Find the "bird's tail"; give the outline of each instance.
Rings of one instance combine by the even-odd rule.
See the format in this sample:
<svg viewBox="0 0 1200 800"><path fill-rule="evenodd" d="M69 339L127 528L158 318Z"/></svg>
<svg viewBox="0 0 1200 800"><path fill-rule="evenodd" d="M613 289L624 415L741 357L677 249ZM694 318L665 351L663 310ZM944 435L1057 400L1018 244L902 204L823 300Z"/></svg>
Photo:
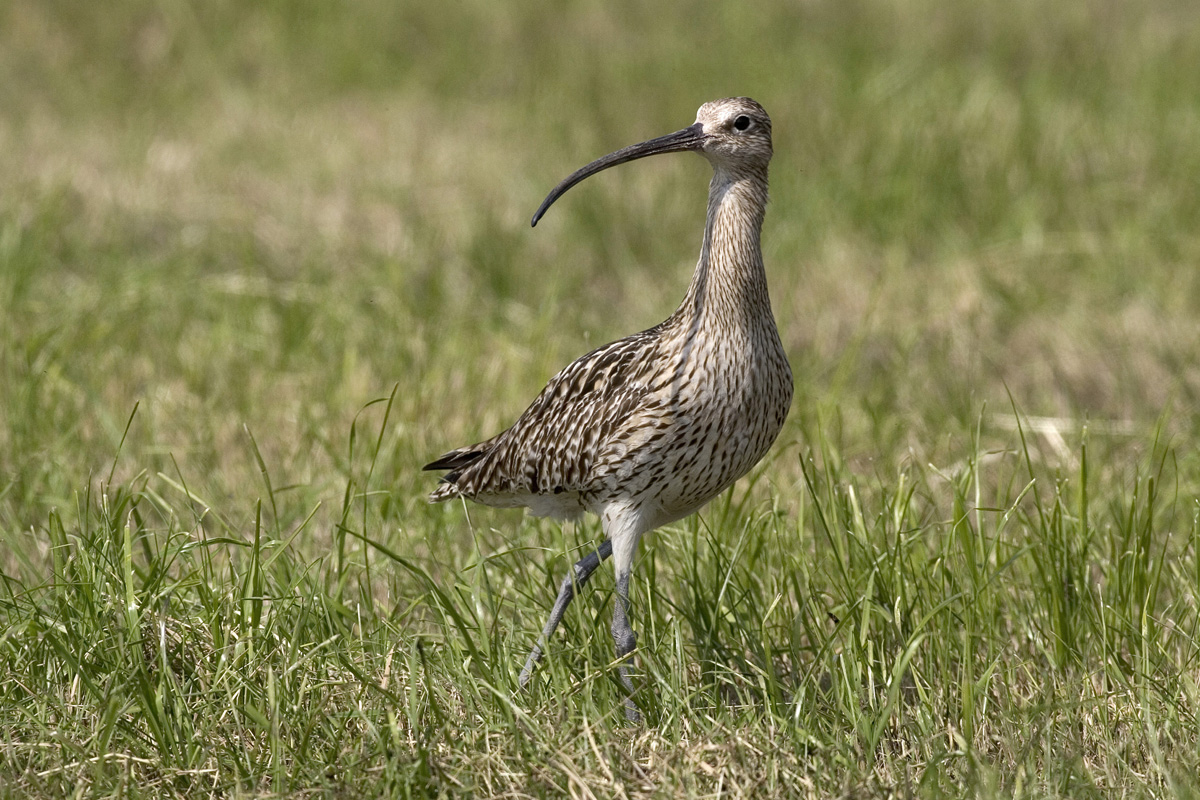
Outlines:
<svg viewBox="0 0 1200 800"><path fill-rule="evenodd" d="M492 440L480 443L448 452L423 467L424 470L449 470L441 479L440 485L429 495L430 502L439 502L456 497L461 494L457 485L457 480L465 469L480 460L491 450Z"/></svg>

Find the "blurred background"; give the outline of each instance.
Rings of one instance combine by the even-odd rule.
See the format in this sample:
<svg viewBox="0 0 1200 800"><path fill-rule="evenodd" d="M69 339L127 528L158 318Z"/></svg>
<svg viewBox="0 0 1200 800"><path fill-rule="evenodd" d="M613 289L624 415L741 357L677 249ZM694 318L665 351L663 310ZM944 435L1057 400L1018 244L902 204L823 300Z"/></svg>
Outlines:
<svg viewBox="0 0 1200 800"><path fill-rule="evenodd" d="M797 378L797 398L774 476L784 488L799 478L794 458L821 429L850 461L889 474L904 462L953 464L978 427L1008 448L1012 410L1050 419L1051 436L1031 440L1053 462L1088 422L1097 447L1133 460L1160 419L1179 441L1194 435L1200 352L1200 26L1191 2L961 3L913 0L706 5L630 2L243 2L7 0L0 20L0 523L22 530L110 468L136 405L116 474L181 473L213 496L237 499L258 490L248 427L277 477L308 505L344 481L349 426L369 402L397 388L382 475L397 502L415 512L432 479L415 470L431 456L507 426L555 370L593 346L656 323L681 299L699 248L709 168L694 156L663 158L609 172L574 191L533 231L527 221L545 193L564 175L602 153L688 125L702 101L739 93L757 98L774 117L776 155L764 242L775 311Z"/></svg>
<svg viewBox="0 0 1200 800"><path fill-rule="evenodd" d="M686 4L651 1L0 0L0 676L0 784L33 797L250 795L430 796L449 787L488 796L739 796L895 796L899 785L933 796L1194 797L1199 714L1200 480L1200 9L1194 1L821 0ZM633 591L646 730L622 729L607 626L613 579L604 569L575 603L527 695L515 676L570 563L601 534L594 520L575 527L455 502L429 506L427 460L508 426L559 368L595 346L660 322L684 296L700 245L710 168L693 154L645 160L594 177L559 201L535 230L529 217L558 180L598 155L689 125L702 102L732 94L753 96L773 115L775 147L764 247L774 309L797 381L792 415L767 461L707 509L643 541Z"/></svg>

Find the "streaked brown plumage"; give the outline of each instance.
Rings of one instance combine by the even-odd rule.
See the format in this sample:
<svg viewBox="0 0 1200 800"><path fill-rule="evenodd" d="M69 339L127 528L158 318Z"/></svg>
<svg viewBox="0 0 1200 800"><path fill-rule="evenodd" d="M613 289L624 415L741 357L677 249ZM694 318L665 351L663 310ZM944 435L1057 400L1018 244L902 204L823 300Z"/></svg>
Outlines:
<svg viewBox="0 0 1200 800"><path fill-rule="evenodd" d="M487 441L449 452L425 468L449 471L431 497L434 502L460 496L493 506L526 506L535 515L574 518L587 510L600 516L607 539L598 551L581 560L563 584L546 626L520 677L524 685L575 592L606 556L613 552L618 586L612 626L619 657L628 656L636 640L627 618L629 576L640 535L696 511L759 462L779 433L789 410L793 389L791 371L772 316L759 238L766 206L768 166L772 154L771 123L764 109L749 98L731 98L703 104L692 127L618 151L574 172L547 197L532 223L568 188L602 169L652 154L689 150L702 153L714 167L700 260L680 308L659 325L594 350L561 370L510 428ZM622 680L632 693L627 667L622 666ZM627 699L627 715L636 720L636 707Z"/></svg>

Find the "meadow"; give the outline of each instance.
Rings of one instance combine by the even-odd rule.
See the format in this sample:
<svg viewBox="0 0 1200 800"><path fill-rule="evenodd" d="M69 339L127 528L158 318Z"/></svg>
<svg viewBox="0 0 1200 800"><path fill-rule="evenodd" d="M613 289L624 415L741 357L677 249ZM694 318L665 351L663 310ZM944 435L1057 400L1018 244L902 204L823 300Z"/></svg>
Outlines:
<svg viewBox="0 0 1200 800"><path fill-rule="evenodd" d="M186 0L10 0L0 5L0 797L1195 797L1200 796L1200 95L1200 16L1191 2L864 0L682 6L663 2L449 3ZM624 723L608 626L614 580L603 568L574 604L527 693L516 678L567 569L601 534L594 519L573 526L460 503L428 504L427 460L509 425L556 370L594 346L658 323L682 297L698 252L709 167L693 155L657 158L612 170L573 190L532 230L529 216L559 179L598 155L690 124L701 102L728 95L754 96L773 115L775 152L764 246L774 309L797 381L791 417L769 457L710 507L643 540L632 590L641 726Z"/></svg>

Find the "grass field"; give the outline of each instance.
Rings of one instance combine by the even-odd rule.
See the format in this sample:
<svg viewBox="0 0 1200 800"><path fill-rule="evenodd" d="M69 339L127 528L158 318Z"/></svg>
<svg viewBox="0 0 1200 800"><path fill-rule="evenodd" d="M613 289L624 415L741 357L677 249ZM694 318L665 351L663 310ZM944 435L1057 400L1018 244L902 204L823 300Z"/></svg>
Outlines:
<svg viewBox="0 0 1200 800"><path fill-rule="evenodd" d="M694 7L655 2L463 3L7 0L0 20L0 797L483 796L528 797L1200 797L1200 15L1190 2L863 0ZM688 125L701 102L734 93L756 97L774 117L776 155L764 244L776 315L797 379L790 422L767 460L704 511L644 540L632 588L643 727L623 723L608 625L614 581L603 569L573 607L527 694L515 679L569 564L601 535L594 520L574 527L463 504L427 505L427 459L507 426L555 370L593 346L659 322L683 295L699 245L709 167L688 155L615 169L575 190L533 231L528 217L557 180L599 154Z"/></svg>

